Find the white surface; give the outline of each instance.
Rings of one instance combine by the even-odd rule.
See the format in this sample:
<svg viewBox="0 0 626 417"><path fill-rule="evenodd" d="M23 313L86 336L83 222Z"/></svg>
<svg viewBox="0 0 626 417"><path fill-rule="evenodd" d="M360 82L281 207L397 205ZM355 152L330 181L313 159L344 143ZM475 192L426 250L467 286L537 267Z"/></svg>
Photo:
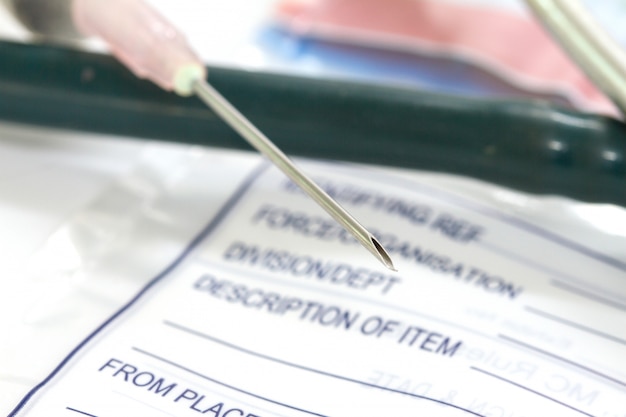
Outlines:
<svg viewBox="0 0 626 417"><path fill-rule="evenodd" d="M488 417L504 410L515 415L619 415L626 400L624 344L530 313L536 308L626 341L626 308L615 308L611 303L626 305L626 237L622 228L610 235L580 219L580 205L560 199L540 199L469 180L444 175L301 161L301 165L326 187L342 191L338 200L369 228L378 230L400 273L389 272L359 246L334 238L317 239L310 234L318 230L330 237L333 223L310 199L286 186L285 177L272 167L258 175L203 242L176 268L72 358L59 374L34 396L18 416L66 416L70 407L96 416L150 414L158 410L165 415L193 415L218 403L263 417L302 415L267 399L325 415L344 416L399 415L410 409L434 416L459 416L462 408ZM21 351L11 369L43 373L45 366L29 362L34 357L45 358L52 367L55 351L68 350L89 332L88 321L114 310L175 257L261 163L259 158L242 153L158 148L144 155L139 169L123 177L56 233L42 253L50 269L39 268L39 277L55 278L64 298L48 290L45 303L23 323L25 328L40 328L29 355ZM255 307L227 299L237 293L206 286L215 280L301 300L302 304L282 313L276 304ZM330 325L315 315L316 307L308 301L349 312L353 324ZM464 230L481 230L469 242L434 227L443 216L463 221ZM412 251L417 249L453 259L461 272L447 272ZM596 218L611 215L615 224L626 224L626 210L600 206L582 206ZM353 283L316 276L339 265L359 272ZM283 253L276 259L250 255L241 261L240 245ZM502 334L571 361L567 363L500 338ZM429 397L425 400L365 387L345 379ZM586 298L554 285L554 279L606 299ZM390 324L380 335L366 333L367 323L375 323L380 316ZM164 319L223 341L218 343L163 324ZM124 362L144 373L137 381L118 372ZM396 210L399 204L428 210L424 222L414 220L415 210ZM141 386L150 375L165 378L161 386ZM325 265L312 274L305 273L311 259ZM383 275L386 284L363 285L366 279ZM285 252L302 260L297 268L285 260ZM286 212L300 219L282 228ZM518 384L556 400L550 400L512 384ZM45 355L36 355L43 350L35 341L46 341ZM328 219L330 228L321 227L318 218ZM490 278L477 278L474 267ZM611 256L620 267L602 259ZM171 390L154 393L172 383ZM595 370L591 373L570 362Z"/></svg>
<svg viewBox="0 0 626 417"><path fill-rule="evenodd" d="M140 267L142 272L132 281L83 282L76 288L74 279L59 281L54 273L46 278L43 268L34 277L30 270L41 261L33 262L31 258L53 234L52 246L63 248L63 226L99 202L101 197L133 175L154 148L142 142L90 136L77 133L26 128L0 123L0 290L0 334L4 335L0 342L0 413L7 413L28 390L42 379L79 340L132 295L166 259L182 247L199 224L203 206L193 202L192 189L182 189L187 199L178 200L171 209L190 210L193 214L174 234L163 259L155 261L146 254ZM449 190L473 196L530 221L547 225L556 232L569 237L586 239L591 247L626 261L626 235L624 210L616 207L575 204L559 199L542 199L451 177L426 175L427 179ZM184 0L203 8L201 13L188 11L197 9L164 0L154 1L175 20L191 19L188 27L192 42L211 63L255 68L269 65L266 57L252 42L263 19L271 8L271 1L238 0L224 3L194 0ZM8 37L23 39L25 34L0 11L0 31ZM175 146L156 146L165 166L176 161L167 159L186 150ZM621 326L622 316L608 316L608 325ZM251 162L246 155L238 162L248 167ZM122 251L133 242L123 242L116 249ZM207 184L203 192L218 189ZM588 358L601 364L605 358ZM151 212L159 219L161 212ZM56 314L45 315L52 308ZM593 273L584 278L595 279ZM618 377L625 378L623 369Z"/></svg>
<svg viewBox="0 0 626 417"><path fill-rule="evenodd" d="M209 213L208 205L180 194L159 211L178 210L169 219L156 209L161 194L195 192L194 188L175 188L179 177L190 167L179 165L179 158L192 159L196 149L189 146L142 141L134 139L28 127L1 122L0 127L0 300L0 400L0 415L5 415L31 388L42 380L81 339L115 311L151 277L150 273L180 251L199 227L198 223ZM104 282L85 281L70 272L80 267L82 272L88 266L74 263L81 253L66 244L78 236L65 233L67 224L85 224L87 229L78 239L90 238L99 244L81 247L86 257L101 255L102 245L124 251L124 234L132 227L135 216L154 216L170 225L158 230L153 242L165 241L159 261L152 260L132 279ZM208 158L209 163L223 173L229 168L218 164L223 151L214 150ZM217 192L221 185L228 186L229 182L216 175L217 184L207 180L198 185ZM247 160L250 155L244 154L234 160ZM101 210L90 211L95 206Z"/></svg>
<svg viewBox="0 0 626 417"><path fill-rule="evenodd" d="M20 239L4 239L0 244L0 250L3 255L3 271L11 270L17 265L22 263L37 245L41 244L63 219L82 207L101 192L112 179L127 172L132 166L145 142L99 138L84 138L83 134L11 125L3 122L0 126L0 226L4 236L14 236Z"/></svg>
<svg viewBox="0 0 626 417"><path fill-rule="evenodd" d="M83 209L116 179L127 174L135 165L146 142L106 138L86 137L82 134L31 128L4 123L0 125L0 332L2 336L0 344L0 386L2 411L6 411L7 401L12 401L28 387L37 382L40 376L34 377L28 372L12 372L22 365L27 368L34 358L40 356L41 345L37 342L37 332L22 325L27 312L43 300L47 291L51 289L50 282L35 282L24 279L25 268L32 254L43 245L47 238L75 213Z"/></svg>

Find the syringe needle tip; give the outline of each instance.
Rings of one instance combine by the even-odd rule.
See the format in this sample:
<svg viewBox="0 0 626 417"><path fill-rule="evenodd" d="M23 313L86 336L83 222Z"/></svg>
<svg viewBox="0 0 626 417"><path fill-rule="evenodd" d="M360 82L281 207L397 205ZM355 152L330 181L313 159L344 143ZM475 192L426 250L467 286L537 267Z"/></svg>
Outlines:
<svg viewBox="0 0 626 417"><path fill-rule="evenodd" d="M268 158L354 236L365 247L388 268L395 271L392 261L384 249L365 228L361 225L323 190L295 166L288 157L214 89L205 81L206 70L183 36L162 16L143 0L113 0L105 2L96 2L88 0L74 0L72 12L75 24L81 33L99 36L108 43L113 53L137 75L151 80L166 90L172 90L181 95L195 94L256 149Z"/></svg>
<svg viewBox="0 0 626 417"><path fill-rule="evenodd" d="M370 240L372 246L370 250L384 266L393 271L397 273L397 269L394 266L390 256L381 244L371 235Z"/></svg>
<svg viewBox="0 0 626 417"><path fill-rule="evenodd" d="M199 98L203 101L218 115L254 147L271 161L347 230L371 253L389 269L396 271L392 261L384 248L369 232L322 189L299 169L286 155L212 87L203 79L197 79L192 84L193 89Z"/></svg>

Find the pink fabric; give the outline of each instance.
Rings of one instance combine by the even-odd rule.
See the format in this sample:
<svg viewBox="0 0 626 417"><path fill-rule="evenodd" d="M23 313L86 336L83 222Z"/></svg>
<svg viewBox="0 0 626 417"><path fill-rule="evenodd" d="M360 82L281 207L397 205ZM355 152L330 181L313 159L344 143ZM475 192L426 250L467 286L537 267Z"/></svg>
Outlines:
<svg viewBox="0 0 626 417"><path fill-rule="evenodd" d="M147 78L166 90L176 89L177 74L188 65L197 68L200 74L205 70L203 64L191 49L183 35L168 21L152 7L142 0L110 0L106 1L84 0L75 0L73 4L73 19L80 32L88 36L97 36L106 42L111 52L140 78Z"/></svg>
<svg viewBox="0 0 626 417"><path fill-rule="evenodd" d="M578 107L616 115L615 108L572 62L550 38L540 25L529 17L503 9L438 0L285 0L278 6L278 18L290 25L293 30L306 34L346 39L352 41L375 42L393 48L417 50L424 48L458 54L499 74L511 82L529 90L557 92L566 96Z"/></svg>

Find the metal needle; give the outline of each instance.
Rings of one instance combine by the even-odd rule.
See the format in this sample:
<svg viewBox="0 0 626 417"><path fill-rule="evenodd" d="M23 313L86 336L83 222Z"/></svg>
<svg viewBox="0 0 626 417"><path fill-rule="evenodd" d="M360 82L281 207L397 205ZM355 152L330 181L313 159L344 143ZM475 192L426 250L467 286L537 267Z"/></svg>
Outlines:
<svg viewBox="0 0 626 417"><path fill-rule="evenodd" d="M264 155L323 208L339 223L348 231L372 254L389 269L396 271L390 257L382 246L373 235L314 182L295 166L291 160L262 133L210 85L202 79L196 79L193 84L193 89L197 96L203 101L248 142L256 149Z"/></svg>

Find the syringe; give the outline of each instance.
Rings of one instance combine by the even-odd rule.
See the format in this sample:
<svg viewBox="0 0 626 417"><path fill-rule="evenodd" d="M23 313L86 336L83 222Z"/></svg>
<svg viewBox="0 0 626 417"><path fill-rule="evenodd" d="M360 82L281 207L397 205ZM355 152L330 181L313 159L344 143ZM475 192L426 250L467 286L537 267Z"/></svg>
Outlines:
<svg viewBox="0 0 626 417"><path fill-rule="evenodd" d="M160 14L142 0L44 0L48 5L61 3L60 10L67 10L78 31L86 36L96 36L106 42L112 54L139 77L149 79L164 89L183 96L196 95L255 148L269 159L323 208L370 252L389 269L395 270L391 258L373 235L314 182L294 165L290 159L212 87L206 81L207 71L182 34ZM29 11L23 7L35 8L34 4L42 0L13 0L16 7L24 15L28 16ZM68 7L61 2L72 2Z"/></svg>

